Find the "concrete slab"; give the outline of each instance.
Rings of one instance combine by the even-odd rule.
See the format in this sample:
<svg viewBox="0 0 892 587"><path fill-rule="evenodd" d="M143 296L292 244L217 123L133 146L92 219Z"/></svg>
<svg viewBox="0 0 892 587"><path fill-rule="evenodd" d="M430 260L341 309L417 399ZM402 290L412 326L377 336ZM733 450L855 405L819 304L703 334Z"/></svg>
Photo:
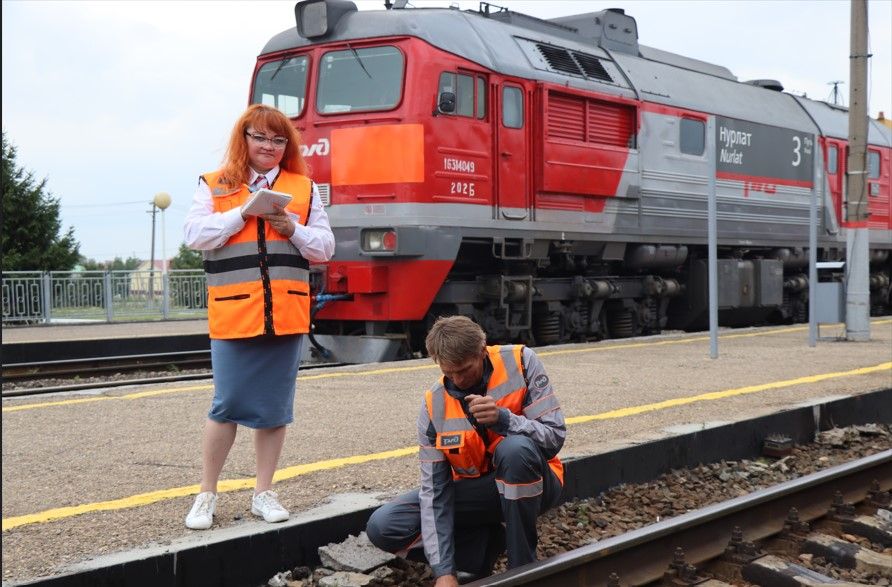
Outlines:
<svg viewBox="0 0 892 587"><path fill-rule="evenodd" d="M365 532L361 532L358 536L351 535L341 543L333 543L319 548L318 552L323 565L337 571L349 571L361 573L367 573L384 564L396 558L394 554L383 551L371 544Z"/></svg>

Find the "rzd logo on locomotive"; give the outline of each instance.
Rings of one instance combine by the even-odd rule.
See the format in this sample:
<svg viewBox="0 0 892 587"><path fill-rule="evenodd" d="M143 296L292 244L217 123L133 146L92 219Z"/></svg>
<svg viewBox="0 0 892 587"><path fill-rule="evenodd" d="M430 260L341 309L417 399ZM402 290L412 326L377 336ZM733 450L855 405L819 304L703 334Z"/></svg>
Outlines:
<svg viewBox="0 0 892 587"><path fill-rule="evenodd" d="M315 155L322 156L326 156L329 154L330 146L329 139L325 138L320 138L315 143L308 145L304 144L300 146L301 155L304 157L311 157Z"/></svg>

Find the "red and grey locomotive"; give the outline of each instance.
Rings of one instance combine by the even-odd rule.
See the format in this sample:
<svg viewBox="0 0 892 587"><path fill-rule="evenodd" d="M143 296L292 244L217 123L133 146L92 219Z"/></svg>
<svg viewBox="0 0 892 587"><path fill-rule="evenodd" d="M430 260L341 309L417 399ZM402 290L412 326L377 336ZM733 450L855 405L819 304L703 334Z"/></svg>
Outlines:
<svg viewBox="0 0 892 587"><path fill-rule="evenodd" d="M304 0L295 6L296 26L270 39L257 60L250 100L274 105L291 117L305 139L304 153L324 196L337 243L335 256L316 277L315 331L317 335L369 335L401 340L405 351L418 351L428 324L437 315L464 314L482 324L492 342L521 341L540 344L658 332L665 328L699 329L707 326L707 194L716 190L720 324L806 321L808 300L807 253L811 197L818 200L819 260L843 259L848 225L844 214L847 111L785 92L775 80L740 81L726 68L640 45L635 20L620 9L542 20L481 2L480 10L396 8L361 12L347 0ZM870 120L868 158L871 312L889 312L892 236L889 129Z"/></svg>

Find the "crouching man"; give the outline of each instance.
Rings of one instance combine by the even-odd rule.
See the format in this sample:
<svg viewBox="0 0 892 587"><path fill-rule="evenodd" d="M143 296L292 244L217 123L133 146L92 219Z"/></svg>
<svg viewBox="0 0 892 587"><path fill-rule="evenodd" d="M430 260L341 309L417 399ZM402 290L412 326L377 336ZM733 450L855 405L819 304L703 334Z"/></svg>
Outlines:
<svg viewBox="0 0 892 587"><path fill-rule="evenodd" d="M507 547L508 569L535 561L537 541L536 517L559 502L563 481L563 467L557 455L564 442L566 430L563 414L541 361L531 349L521 346L485 346L485 332L475 323L462 315L437 319L426 339L426 350L442 371L442 377L425 393L417 423L418 428L421 487L399 497L375 511L367 524L367 536L381 549L417 560L427 560L436 578L435 587L448 587L490 575L497 556Z"/></svg>

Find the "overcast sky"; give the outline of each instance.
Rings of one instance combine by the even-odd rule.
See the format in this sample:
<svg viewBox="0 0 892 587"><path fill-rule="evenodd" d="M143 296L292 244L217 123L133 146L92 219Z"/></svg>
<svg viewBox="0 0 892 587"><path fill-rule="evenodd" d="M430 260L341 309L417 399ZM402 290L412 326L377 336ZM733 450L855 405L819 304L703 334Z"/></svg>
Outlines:
<svg viewBox="0 0 892 587"><path fill-rule="evenodd" d="M200 173L218 168L232 124L247 105L250 79L256 57L269 38L294 25L294 1L237 2L201 1L84 1L2 0L2 123L8 139L18 150L17 164L48 180L48 190L61 200L63 228L73 226L83 255L98 260L132 256L146 259L150 256L151 228L150 202L157 191L169 192L173 203L165 214L166 255L173 256L182 241L182 226ZM849 100L849 0L702 1L502 1L493 3L546 19L618 6L637 19L640 43L728 67L740 80L763 78L779 79L787 90L827 100L834 80L839 80L846 105ZM869 1L871 63L869 109L873 117L880 111L892 118L892 0ZM383 0L356 2L361 10L383 8ZM161 219L159 215L155 256L161 258ZM449 2L415 1L414 6L449 6ZM476 8L479 2L461 2L461 8Z"/></svg>

